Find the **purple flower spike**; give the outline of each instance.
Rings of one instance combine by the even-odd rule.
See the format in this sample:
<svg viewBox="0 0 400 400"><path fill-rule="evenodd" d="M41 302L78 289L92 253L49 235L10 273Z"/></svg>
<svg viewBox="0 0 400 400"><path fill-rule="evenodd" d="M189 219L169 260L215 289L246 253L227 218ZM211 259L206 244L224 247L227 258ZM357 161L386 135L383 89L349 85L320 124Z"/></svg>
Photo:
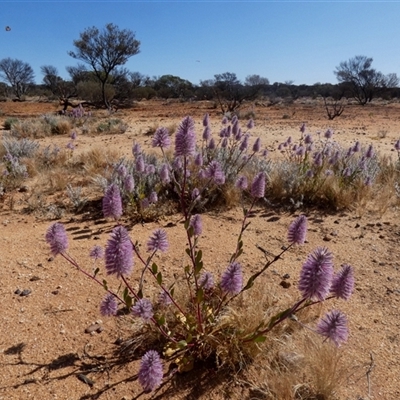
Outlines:
<svg viewBox="0 0 400 400"><path fill-rule="evenodd" d="M115 184L111 184L107 189L102 202L102 209L104 217L109 217L117 219L121 216L123 212L122 207L122 201L120 192L119 187Z"/></svg>
<svg viewBox="0 0 400 400"><path fill-rule="evenodd" d="M225 125L228 123L228 118L225 116L224 116L221 122L224 126Z"/></svg>
<svg viewBox="0 0 400 400"><path fill-rule="evenodd" d="M303 135L305 133L306 129L306 125L307 124L303 123L300 128L300 131Z"/></svg>
<svg viewBox="0 0 400 400"><path fill-rule="evenodd" d="M206 113L203 118L203 127L205 127L209 126L209 115L210 114Z"/></svg>
<svg viewBox="0 0 400 400"><path fill-rule="evenodd" d="M251 195L256 198L263 198L265 194L265 181L266 177L264 172L259 172L255 177L252 183L251 191Z"/></svg>
<svg viewBox="0 0 400 400"><path fill-rule="evenodd" d="M117 314L118 308L118 304L114 295L108 293L104 298L101 303L100 306L100 312L102 316L114 316Z"/></svg>
<svg viewBox="0 0 400 400"><path fill-rule="evenodd" d="M305 215L301 215L295 219L290 225L288 231L288 242L300 245L304 244L305 240L306 240L307 226L307 219Z"/></svg>
<svg viewBox="0 0 400 400"><path fill-rule="evenodd" d="M155 173L155 166L152 164L148 164L146 165L145 166L145 171L144 171L146 175L151 175Z"/></svg>
<svg viewBox="0 0 400 400"><path fill-rule="evenodd" d="M50 245L51 253L55 256L58 254L64 253L68 247L68 240L65 228L62 223L56 222L49 227L46 233L45 238L46 242Z"/></svg>
<svg viewBox="0 0 400 400"><path fill-rule="evenodd" d="M395 150L399 152L400 152L400 139L396 141L394 145Z"/></svg>
<svg viewBox="0 0 400 400"><path fill-rule="evenodd" d="M215 161L211 161L206 170L206 176L207 178L211 178L214 182L217 185L226 183L225 182L225 175L223 171L219 162L214 160Z"/></svg>
<svg viewBox="0 0 400 400"><path fill-rule="evenodd" d="M333 134L333 131L330 129L329 129L325 132L324 136L327 140L328 139L332 138Z"/></svg>
<svg viewBox="0 0 400 400"><path fill-rule="evenodd" d="M243 281L242 268L239 262L232 262L228 267L223 274L221 278L221 283L220 285L222 290L227 293L233 295L239 293L242 287Z"/></svg>
<svg viewBox="0 0 400 400"><path fill-rule="evenodd" d="M341 342L346 342L348 338L348 332L347 319L345 315L341 311L337 310L332 310L321 319L317 326L317 332L328 339L332 340L336 345L336 346L340 346Z"/></svg>
<svg viewBox="0 0 400 400"><path fill-rule="evenodd" d="M361 145L359 141L357 141L354 145L352 149L353 152L355 153L360 151L361 149Z"/></svg>
<svg viewBox="0 0 400 400"><path fill-rule="evenodd" d="M307 259L303 265L300 275L299 285L299 289L304 298L314 300L323 301L328 294L331 286L333 275L333 255L326 247L318 247L315 251L308 256Z"/></svg>
<svg viewBox="0 0 400 400"><path fill-rule="evenodd" d="M374 152L372 144L370 144L365 154L365 157L368 158L372 158L374 156L375 152Z"/></svg>
<svg viewBox="0 0 400 400"><path fill-rule="evenodd" d="M77 134L74 130L71 134L70 138L72 139L70 140L76 140L77 136Z"/></svg>
<svg viewBox="0 0 400 400"><path fill-rule="evenodd" d="M310 134L306 134L304 139L304 143L308 145L313 143L313 140L311 135Z"/></svg>
<svg viewBox="0 0 400 400"><path fill-rule="evenodd" d="M165 307L171 305L172 303L172 301L170 297L169 292L162 290L159 294L158 298L158 302L160 305Z"/></svg>
<svg viewBox="0 0 400 400"><path fill-rule="evenodd" d="M212 150L216 148L216 146L214 138L211 138L209 142L207 147L208 147L209 150Z"/></svg>
<svg viewBox="0 0 400 400"><path fill-rule="evenodd" d="M195 125L193 119L189 116L184 118L181 123L176 133L175 142L175 157L181 156L185 157L194 155L195 151L196 140L195 133Z"/></svg>
<svg viewBox="0 0 400 400"><path fill-rule="evenodd" d="M132 148L132 153L135 158L140 154L141 154L141 148L139 144L138 143L134 143L133 147Z"/></svg>
<svg viewBox="0 0 400 400"><path fill-rule="evenodd" d="M167 251L169 246L168 244L166 231L162 229L156 229L153 233L148 242L147 243L147 250L151 252L154 251L159 251L163 252Z"/></svg>
<svg viewBox="0 0 400 400"><path fill-rule="evenodd" d="M127 175L124 180L124 190L129 193L131 193L134 191L135 185L134 179L132 175Z"/></svg>
<svg viewBox="0 0 400 400"><path fill-rule="evenodd" d="M248 146L248 135L245 135L243 138L239 147L239 150L242 152L247 150Z"/></svg>
<svg viewBox="0 0 400 400"><path fill-rule="evenodd" d="M203 164L203 157L201 153L197 153L195 159L195 165L198 166L202 166Z"/></svg>
<svg viewBox="0 0 400 400"><path fill-rule="evenodd" d="M197 236L201 235L202 231L202 225L201 216L198 214L196 214L192 216L189 226L193 228L194 235Z"/></svg>
<svg viewBox="0 0 400 400"><path fill-rule="evenodd" d="M119 277L123 275L128 275L132 272L133 264L133 247L127 230L123 226L119 225L114 228L111 234L111 238L108 240L105 252L105 267L108 275L115 274Z"/></svg>
<svg viewBox="0 0 400 400"><path fill-rule="evenodd" d="M253 145L253 152L257 153L258 152L260 151L261 147L261 143L260 138L257 138L254 144Z"/></svg>
<svg viewBox="0 0 400 400"><path fill-rule="evenodd" d="M249 119L248 123L247 124L247 129L251 130L250 129L254 128L255 124L254 125L254 121L253 119Z"/></svg>
<svg viewBox="0 0 400 400"><path fill-rule="evenodd" d="M198 281L199 287L203 288L205 290L211 290L214 286L214 280L213 275L209 272L204 272L200 277Z"/></svg>
<svg viewBox="0 0 400 400"><path fill-rule="evenodd" d="M153 137L152 142L152 147L156 147L165 148L169 147L171 144L171 138L170 140L169 132L167 128L161 127L156 130Z"/></svg>
<svg viewBox="0 0 400 400"><path fill-rule="evenodd" d="M151 301L147 299L143 298L137 301L132 307L132 314L137 317L139 317L145 320L146 321L150 320L153 316L154 315L153 308Z"/></svg>
<svg viewBox="0 0 400 400"><path fill-rule="evenodd" d="M160 178L163 183L168 183L170 182L169 169L168 165L164 163L161 167L160 172Z"/></svg>
<svg viewBox="0 0 400 400"><path fill-rule="evenodd" d="M153 204L158 202L158 196L156 192L154 190L152 193L151 191L149 198L149 202Z"/></svg>
<svg viewBox="0 0 400 400"><path fill-rule="evenodd" d="M193 201L197 201L200 200L200 190L198 188L194 188L192 192L191 197Z"/></svg>
<svg viewBox="0 0 400 400"><path fill-rule="evenodd" d="M335 297L345 299L343 300L348 300L351 296L353 292L355 280L354 279L354 270L350 265L344 264L339 272L335 275L333 279L331 288L331 292Z"/></svg>
<svg viewBox="0 0 400 400"><path fill-rule="evenodd" d="M237 180L235 185L238 189L242 190L246 190L248 188L248 184L247 177L245 176L240 176Z"/></svg>
<svg viewBox="0 0 400 400"><path fill-rule="evenodd" d="M139 382L145 392L150 392L157 388L161 383L163 376L163 369L159 354L153 350L148 350L144 355L141 360L138 376Z"/></svg>
<svg viewBox="0 0 400 400"><path fill-rule="evenodd" d="M127 170L124 164L120 164L117 168L116 171L118 175L122 178L124 178L127 174Z"/></svg>
<svg viewBox="0 0 400 400"><path fill-rule="evenodd" d="M145 164L144 159L142 155L143 154L139 154L136 159L135 166L137 172L139 173L143 173L145 170Z"/></svg>
<svg viewBox="0 0 400 400"><path fill-rule="evenodd" d="M95 260L103 258L104 254L104 251L102 247L98 245L95 245L90 252L90 257L94 259Z"/></svg>
<svg viewBox="0 0 400 400"><path fill-rule="evenodd" d="M206 126L203 131L203 133L202 138L207 141L210 139L211 135L211 130L209 126Z"/></svg>

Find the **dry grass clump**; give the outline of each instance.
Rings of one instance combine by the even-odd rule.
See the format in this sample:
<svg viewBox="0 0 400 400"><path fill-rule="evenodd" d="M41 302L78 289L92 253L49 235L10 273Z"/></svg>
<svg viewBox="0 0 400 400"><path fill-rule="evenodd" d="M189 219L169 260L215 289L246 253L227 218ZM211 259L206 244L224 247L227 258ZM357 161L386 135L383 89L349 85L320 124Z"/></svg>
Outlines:
<svg viewBox="0 0 400 400"><path fill-rule="evenodd" d="M19 138L43 138L51 134L51 127L42 119L32 118L34 119L28 118L30 119L19 120L11 126L11 132L12 136Z"/></svg>
<svg viewBox="0 0 400 400"><path fill-rule="evenodd" d="M343 349L335 347L332 344L313 337L311 333L306 330L296 331L296 335L285 335L276 339L266 351L256 359L254 363L249 369L246 378L242 380L249 387L251 399L280 400L332 400L337 399L341 387L347 374L348 368Z"/></svg>

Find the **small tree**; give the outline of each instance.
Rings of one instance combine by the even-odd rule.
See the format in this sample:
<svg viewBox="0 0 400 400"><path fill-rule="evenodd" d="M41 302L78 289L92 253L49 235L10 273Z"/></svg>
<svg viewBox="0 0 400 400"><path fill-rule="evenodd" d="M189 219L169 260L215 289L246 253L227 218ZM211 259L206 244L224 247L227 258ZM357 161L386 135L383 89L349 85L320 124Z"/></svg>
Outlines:
<svg viewBox="0 0 400 400"><path fill-rule="evenodd" d="M130 57L139 53L140 42L135 39L135 34L130 30L125 29L121 30L116 24L108 23L102 31L95 27L87 28L80 35L80 39L73 41L76 51L71 51L67 54L74 58L82 61L90 66L101 86L102 99L105 106L110 109L110 99L107 98L106 87L107 84L113 83L113 78L112 74L118 66L124 65Z"/></svg>
<svg viewBox="0 0 400 400"><path fill-rule="evenodd" d="M29 64L17 59L5 58L0 61L0 76L6 83L10 84L17 99L21 100L21 96L26 93L30 85L34 84L34 74L33 70Z"/></svg>
<svg viewBox="0 0 400 400"><path fill-rule="evenodd" d="M384 74L372 68L373 58L358 55L352 58L347 61L341 62L334 72L339 82L345 84L350 95L356 99L359 104L364 105L371 101L379 93L389 88L396 87L399 82L397 75L392 73L385 76Z"/></svg>

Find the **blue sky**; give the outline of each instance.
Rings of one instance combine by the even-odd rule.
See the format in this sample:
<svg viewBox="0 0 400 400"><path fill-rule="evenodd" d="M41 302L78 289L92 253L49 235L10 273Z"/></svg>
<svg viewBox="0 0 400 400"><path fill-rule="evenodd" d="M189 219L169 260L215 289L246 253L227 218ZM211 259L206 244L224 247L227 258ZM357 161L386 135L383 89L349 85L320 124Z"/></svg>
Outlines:
<svg viewBox="0 0 400 400"><path fill-rule="evenodd" d="M66 53L73 50L73 42L85 28L94 26L101 28L111 21L122 29L131 29L141 43L139 54L132 57L125 66L131 71L137 71L150 76L175 75L197 84L202 80L211 79L217 73L234 72L241 81L249 74L258 74L269 79L271 83L292 80L296 84L313 84L317 82L337 82L333 71L339 63L356 55L365 55L374 58L373 67L386 74L394 72L400 75L400 22L400 2L322 1L139 1L40 1L0 0L0 59L7 57L16 58L29 63L34 69L37 83L41 81L40 65L55 65L62 77L68 78L65 67L78 63ZM6 31L4 26L10 26L12 31Z"/></svg>

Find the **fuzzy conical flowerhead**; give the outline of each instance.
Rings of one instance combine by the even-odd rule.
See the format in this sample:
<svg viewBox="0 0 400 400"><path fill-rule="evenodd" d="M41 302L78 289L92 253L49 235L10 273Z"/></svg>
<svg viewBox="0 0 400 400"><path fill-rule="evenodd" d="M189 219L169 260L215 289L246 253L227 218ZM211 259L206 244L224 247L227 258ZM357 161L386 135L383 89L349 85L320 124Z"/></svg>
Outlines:
<svg viewBox="0 0 400 400"><path fill-rule="evenodd" d="M195 236L197 236L201 235L202 231L202 225L201 216L198 214L196 214L192 216L190 220L189 226L193 228L193 232Z"/></svg>
<svg viewBox="0 0 400 400"><path fill-rule="evenodd" d="M113 316L117 314L118 310L118 304L116 299L114 295L108 293L103 299L100 305L100 312L102 316Z"/></svg>
<svg viewBox="0 0 400 400"><path fill-rule="evenodd" d="M162 165L160 171L160 178L163 183L169 183L170 181L169 168L167 164L165 163L163 164Z"/></svg>
<svg viewBox="0 0 400 400"><path fill-rule="evenodd" d="M208 126L206 126L203 131L203 135L202 136L203 140L208 141L210 139L211 135L211 128Z"/></svg>
<svg viewBox="0 0 400 400"><path fill-rule="evenodd" d="M51 253L55 256L59 254L63 253L67 250L68 246L68 240L65 228L62 223L56 222L49 227L45 235L45 241L49 244L51 249Z"/></svg>
<svg viewBox="0 0 400 400"><path fill-rule="evenodd" d="M95 245L90 252L89 256L95 260L103 258L104 254L104 251L102 247L98 245Z"/></svg>
<svg viewBox="0 0 400 400"><path fill-rule="evenodd" d="M257 153L258 152L260 151L261 147L261 142L260 138L257 138L254 144L253 145L253 152Z"/></svg>
<svg viewBox="0 0 400 400"><path fill-rule="evenodd" d="M254 121L253 119L249 119L249 121L248 121L246 126L249 130L254 128L255 124L254 125Z"/></svg>
<svg viewBox="0 0 400 400"><path fill-rule="evenodd" d="M328 294L331 286L333 275L333 255L326 247L318 247L315 251L308 256L307 259L303 265L300 275L299 285L299 289L305 299L323 301Z"/></svg>
<svg viewBox="0 0 400 400"><path fill-rule="evenodd" d="M134 191L135 187L135 182L133 176L129 174L124 179L124 190L129 193L131 193Z"/></svg>
<svg viewBox="0 0 400 400"><path fill-rule="evenodd" d="M158 197L157 192L153 191L152 191L149 196L149 202L153 204L157 203L158 201Z"/></svg>
<svg viewBox="0 0 400 400"><path fill-rule="evenodd" d="M339 272L335 274L333 279L331 289L331 293L338 298L343 298L341 299L348 300L351 296L353 292L355 280L354 279L354 271L351 265L344 264Z"/></svg>
<svg viewBox="0 0 400 400"><path fill-rule="evenodd" d="M213 276L211 272L204 272L200 277L198 281L198 285L205 290L211 290L214 286L214 280Z"/></svg>
<svg viewBox="0 0 400 400"><path fill-rule="evenodd" d="M169 246L168 244L166 231L162 229L156 229L153 233L148 242L147 243L147 250L151 252L155 251L159 251L163 252L167 251Z"/></svg>
<svg viewBox="0 0 400 400"><path fill-rule="evenodd" d="M135 164L135 168L138 173L143 173L145 170L145 164L144 159L142 155L143 154L138 154L136 158Z"/></svg>
<svg viewBox="0 0 400 400"><path fill-rule="evenodd" d="M132 307L132 314L137 317L139 317L147 321L151 319L153 317L154 313L152 304L150 300L145 298L142 298L137 301Z"/></svg>
<svg viewBox="0 0 400 400"><path fill-rule="evenodd" d="M160 305L165 307L171 305L172 303L171 296L169 292L164 290L162 290L159 294L158 298L158 302Z"/></svg>
<svg viewBox="0 0 400 400"><path fill-rule="evenodd" d="M214 182L217 185L226 183L225 182L225 175L223 171L219 162L214 160L215 161L211 161L206 170L206 176L207 178L211 178Z"/></svg>
<svg viewBox="0 0 400 400"><path fill-rule="evenodd" d="M400 152L400 139L396 141L394 145L395 150L399 152Z"/></svg>
<svg viewBox="0 0 400 400"><path fill-rule="evenodd" d="M347 319L345 315L341 311L337 310L332 310L321 319L317 326L317 332L328 339L332 340L336 345L336 346L340 346L340 344L347 341L348 337L348 328Z"/></svg>
<svg viewBox="0 0 400 400"><path fill-rule="evenodd" d="M175 140L175 157L183 156L184 157L191 156L195 154L196 137L195 136L195 125L193 119L189 116L183 119L176 133Z"/></svg>
<svg viewBox="0 0 400 400"><path fill-rule="evenodd" d="M205 127L209 126L209 115L210 114L206 113L203 118L203 127Z"/></svg>
<svg viewBox="0 0 400 400"><path fill-rule="evenodd" d="M119 187L115 184L111 184L106 190L102 203L102 209L104 217L109 217L117 219L121 216L123 212L122 207L122 201Z"/></svg>
<svg viewBox="0 0 400 400"><path fill-rule="evenodd" d="M288 242L300 245L304 244L305 240L306 240L307 226L307 219L305 215L301 215L295 219L290 225L288 231Z"/></svg>
<svg viewBox="0 0 400 400"><path fill-rule="evenodd" d="M168 129L167 128L161 127L156 130L153 137L152 142L152 147L168 148L170 146L171 142Z"/></svg>
<svg viewBox="0 0 400 400"><path fill-rule="evenodd" d="M259 172L255 177L252 183L251 191L251 195L256 198L263 198L265 194L265 182L266 178L264 172Z"/></svg>
<svg viewBox="0 0 400 400"><path fill-rule="evenodd" d="M150 392L157 388L161 383L163 376L163 369L160 357L158 353L153 350L148 350L144 355L141 360L138 376L139 382L145 392Z"/></svg>
<svg viewBox="0 0 400 400"><path fill-rule="evenodd" d="M243 281L242 267L241 267L240 263L236 262L232 262L225 271L222 276L220 285L222 290L227 293L233 295L239 293L242 287Z"/></svg>
<svg viewBox="0 0 400 400"><path fill-rule="evenodd" d="M236 187L241 190L246 190L248 187L248 181L246 176L242 175L237 180L235 184Z"/></svg>
<svg viewBox="0 0 400 400"><path fill-rule="evenodd" d="M127 229L120 225L113 229L110 239L108 240L105 252L105 267L108 275L115 274L119 277L123 275L128 275L132 272L133 264L133 248Z"/></svg>

